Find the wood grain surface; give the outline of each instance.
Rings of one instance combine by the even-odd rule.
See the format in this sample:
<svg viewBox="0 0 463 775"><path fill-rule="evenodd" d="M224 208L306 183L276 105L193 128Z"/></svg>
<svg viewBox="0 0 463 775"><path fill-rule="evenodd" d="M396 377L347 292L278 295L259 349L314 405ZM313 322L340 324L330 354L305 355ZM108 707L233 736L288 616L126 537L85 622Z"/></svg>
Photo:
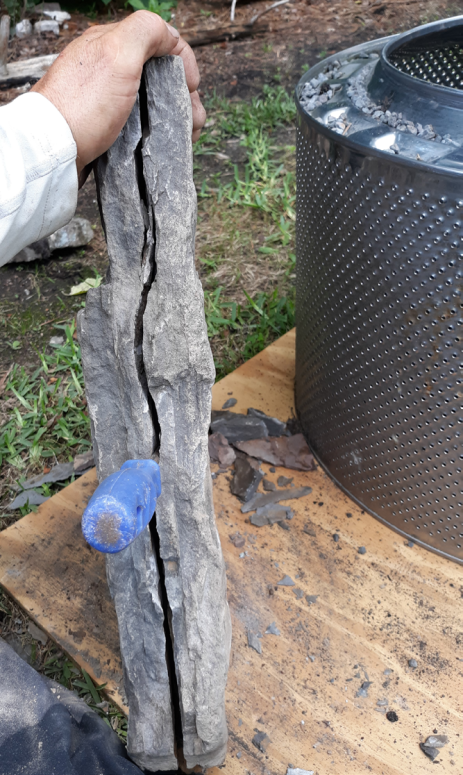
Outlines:
<svg viewBox="0 0 463 775"><path fill-rule="evenodd" d="M460 566L406 542L351 502L319 467L315 472L300 473L279 468L273 473L263 464L268 478L274 481L282 474L293 478L294 486L310 485L313 493L297 501L286 502L296 511L286 530L277 525L254 528L229 489L230 472L219 473L213 483L218 528L227 565L228 593L233 622L233 641L226 701L230 735L229 752L222 775L284 775L289 764L322 775L357 775L366 771L378 775L416 775L429 772L463 774L463 581ZM97 482L92 471L0 534L0 582L61 647L99 683L107 682L107 692L121 707L121 670L115 614L108 594L102 557L85 545L80 532L80 515ZM215 385L212 405L218 410L229 397L238 399L234 412L254 407L285 420L293 413L294 331ZM450 740L433 764L418 747L435 729ZM262 654L248 646L248 632L256 635ZM257 730L266 734L260 751L252 742ZM245 544L236 548L230 537L239 532ZM295 582L292 587L277 585L286 574ZM389 722L384 711L395 710L399 721ZM273 622L281 635L264 632ZM416 658L417 668L408 667L408 660Z"/></svg>

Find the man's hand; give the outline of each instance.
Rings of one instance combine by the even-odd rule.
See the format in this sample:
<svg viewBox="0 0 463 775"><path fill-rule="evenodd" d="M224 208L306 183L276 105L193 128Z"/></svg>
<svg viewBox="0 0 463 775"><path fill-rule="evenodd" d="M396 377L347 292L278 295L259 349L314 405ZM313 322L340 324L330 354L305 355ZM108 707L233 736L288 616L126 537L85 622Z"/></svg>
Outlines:
<svg viewBox="0 0 463 775"><path fill-rule="evenodd" d="M179 33L157 15L147 11L138 11L118 23L93 27L66 47L45 75L32 89L46 97L61 113L68 123L77 146L77 169L79 177L83 169L112 145L129 117L138 92L144 63L153 56L180 55L183 61L193 109L193 140L197 139L204 124L206 115L198 95L199 74L194 54L186 42L179 37Z"/></svg>

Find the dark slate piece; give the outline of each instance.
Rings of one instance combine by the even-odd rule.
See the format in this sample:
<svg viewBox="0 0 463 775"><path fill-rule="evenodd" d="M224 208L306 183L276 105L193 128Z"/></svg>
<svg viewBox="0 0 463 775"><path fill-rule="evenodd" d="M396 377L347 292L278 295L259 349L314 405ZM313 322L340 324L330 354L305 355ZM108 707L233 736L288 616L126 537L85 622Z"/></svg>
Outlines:
<svg viewBox="0 0 463 775"><path fill-rule="evenodd" d="M278 629L275 622L272 622L267 628L265 632L265 634L271 634L277 636L281 634L280 630Z"/></svg>
<svg viewBox="0 0 463 775"><path fill-rule="evenodd" d="M260 482L264 478L264 473L250 463L249 459L244 456L240 456L235 460L234 474L230 489L232 493L245 503L251 499L256 492Z"/></svg>
<svg viewBox="0 0 463 775"><path fill-rule="evenodd" d="M285 575L277 584L279 586L295 586L295 582L293 581L289 575Z"/></svg>
<svg viewBox="0 0 463 775"><path fill-rule="evenodd" d="M243 505L241 509L242 513L246 513L264 506L292 499L298 499L312 492L312 488L308 487L303 487L299 488L281 490L274 492L260 494L256 494L251 500Z"/></svg>
<svg viewBox="0 0 463 775"><path fill-rule="evenodd" d="M111 266L105 284L88 293L86 308L79 316L79 329L95 459L101 481L128 459L159 456L162 486L154 523L143 533L131 547L107 558L108 578L118 617L126 694L130 705L128 751L134 761L150 771L177 769L174 747L182 745L187 767L222 765L227 743L224 698L231 637L224 564L214 516L208 446L208 436L214 368L207 336L201 285L194 266L194 240L196 217L196 194L192 178L191 103L180 57L151 60L145 67L140 94L128 122L115 144L97 165L97 183ZM174 741L172 704L177 705L182 740ZM173 658L175 671L167 672L167 655ZM156 427L161 427L161 443L159 450Z"/></svg>
<svg viewBox="0 0 463 775"><path fill-rule="evenodd" d="M249 647L254 649L258 654L262 654L262 647L261 642L257 635L248 629L247 634L247 641Z"/></svg>
<svg viewBox="0 0 463 775"><path fill-rule="evenodd" d="M211 422L210 427L212 433L220 432L227 438L228 442L232 444L239 442L257 439L265 438L269 435L265 424L261 419L247 415L226 411L215 411L211 413Z"/></svg>
<svg viewBox="0 0 463 775"><path fill-rule="evenodd" d="M223 410L225 410L234 406L237 404L237 399L235 398L228 398L230 399L226 400L222 407Z"/></svg>
<svg viewBox="0 0 463 775"><path fill-rule="evenodd" d="M269 436L276 437L283 436L286 432L286 423L283 422L273 417L268 416L263 412L259 410L251 408L248 408L248 415L261 419L266 425Z"/></svg>

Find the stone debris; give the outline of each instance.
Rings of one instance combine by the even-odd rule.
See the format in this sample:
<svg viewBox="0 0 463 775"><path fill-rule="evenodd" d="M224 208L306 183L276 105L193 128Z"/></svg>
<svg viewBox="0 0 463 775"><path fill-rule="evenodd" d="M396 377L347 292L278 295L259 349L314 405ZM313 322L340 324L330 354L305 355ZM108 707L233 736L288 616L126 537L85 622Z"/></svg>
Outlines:
<svg viewBox="0 0 463 775"><path fill-rule="evenodd" d="M398 721L398 717L397 713L393 710L386 712L386 717L388 721L392 722L396 722Z"/></svg>
<svg viewBox="0 0 463 775"><path fill-rule="evenodd" d="M236 548L242 548L245 544L246 540L244 536L242 536L240 532L236 532L236 533L230 535L229 538L230 540Z"/></svg>
<svg viewBox="0 0 463 775"><path fill-rule="evenodd" d="M408 664L412 669L416 669L418 666L417 660L412 658L408 660Z"/></svg>
<svg viewBox="0 0 463 775"><path fill-rule="evenodd" d="M27 503L31 506L36 506L40 505L49 499L48 497L36 492L35 490L27 490L20 493L13 501L8 504L7 509L12 510L16 510L24 507Z"/></svg>
<svg viewBox="0 0 463 775"><path fill-rule="evenodd" d="M297 768L288 767L286 774L287 775L315 775L313 770L309 771L303 769Z"/></svg>
<svg viewBox="0 0 463 775"><path fill-rule="evenodd" d="M77 455L74 459L74 473L81 474L92 468L95 464L94 460L93 449L92 449L84 453Z"/></svg>
<svg viewBox="0 0 463 775"><path fill-rule="evenodd" d="M341 89L341 84L334 84L329 82L343 77L342 66L340 62L335 60L326 67L324 71L304 84L299 97L300 103L307 113L322 105L327 103L333 96L337 90Z"/></svg>
<svg viewBox="0 0 463 775"><path fill-rule="evenodd" d="M267 628L265 632L265 634L272 634L270 635L280 636L281 634L280 630L277 627L275 622L272 622Z"/></svg>
<svg viewBox="0 0 463 775"><path fill-rule="evenodd" d="M370 65L363 67L358 75L349 80L349 84L347 88L347 93L355 107L365 115L402 133L408 133L419 137L424 140L429 140L451 145L459 146L451 138L449 134L442 136L436 133L431 124L423 126L407 119L402 112L391 111L384 107L376 104L370 99L367 88L377 62L376 58ZM399 152L398 145L394 148L390 146L395 153Z"/></svg>
<svg viewBox="0 0 463 775"><path fill-rule="evenodd" d="M296 597L296 599L302 599L304 596L304 592L303 590L299 588L294 588L293 591Z"/></svg>
<svg viewBox="0 0 463 775"><path fill-rule="evenodd" d="M150 60L145 66L142 86L130 117L116 142L96 165L96 177L111 267L106 282L88 292L85 310L79 313L78 326L95 458L100 481L118 469L126 459L150 458L158 452L163 492L157 503L156 517L129 547L107 558L107 575L118 618L125 689L130 709L128 724L128 753L139 767L152 771L177 769L176 746L182 744L187 768L221 766L225 757L228 737L225 714L225 692L231 640L231 622L226 596L225 567L214 517L208 441L211 412L211 391L215 374L205 321L203 292L194 264L196 193L192 175L191 102L180 57L170 56ZM175 741L173 717L179 718L181 740ZM166 654L174 669L168 672Z"/></svg>
<svg viewBox="0 0 463 775"><path fill-rule="evenodd" d="M368 690L372 683L371 681L364 681L361 686L358 690L356 694L356 697L368 697Z"/></svg>
<svg viewBox="0 0 463 775"><path fill-rule="evenodd" d="M237 399L235 398L228 398L230 399L226 400L222 407L222 410L225 410L230 408L236 405L237 403Z"/></svg>
<svg viewBox="0 0 463 775"><path fill-rule="evenodd" d="M427 738L424 744L428 746L431 746L435 748L441 748L448 744L448 737L445 735L437 735L433 734Z"/></svg>
<svg viewBox="0 0 463 775"><path fill-rule="evenodd" d="M43 15L57 22L61 26L67 21L71 20L71 16L68 12L59 10L44 10Z"/></svg>
<svg viewBox="0 0 463 775"><path fill-rule="evenodd" d="M249 415L245 415L228 411L213 411L211 414L211 422L210 427L212 433L219 432L223 434L230 444L236 445L237 442L265 438L269 437L266 425L261 419Z"/></svg>
<svg viewBox="0 0 463 775"><path fill-rule="evenodd" d="M39 260L48 259L53 251L60 250L65 248L82 247L90 243L94 236L94 231L90 223L87 219L75 216L71 220L66 226L62 227L48 237L32 244L22 250L11 259L8 263L17 263L28 262Z"/></svg>
<svg viewBox="0 0 463 775"><path fill-rule="evenodd" d="M265 493L258 493L249 501L243 505L241 509L242 513L253 511L270 504L281 503L279 502L294 499L298 499L312 493L312 488L308 487L299 487L301 488L283 489L275 492Z"/></svg>
<svg viewBox="0 0 463 775"><path fill-rule="evenodd" d="M236 461L236 454L233 448L228 443L227 439L220 433L214 433L208 436L208 450L211 461L219 463L221 467L229 467Z"/></svg>
<svg viewBox="0 0 463 775"><path fill-rule="evenodd" d="M376 705L379 707L384 707L389 705L388 700L385 698L381 698L377 700Z"/></svg>
<svg viewBox="0 0 463 775"><path fill-rule="evenodd" d="M256 730L256 733L252 739L253 745L257 748L263 753L265 754L268 746L271 742L270 739L265 732Z"/></svg>
<svg viewBox="0 0 463 775"><path fill-rule="evenodd" d="M271 464L285 467L296 470L306 471L315 470L315 466L314 459L302 434L297 434L296 436L272 437L265 439L254 439L242 442L234 442L234 445L241 451L251 456Z"/></svg>
<svg viewBox="0 0 463 775"><path fill-rule="evenodd" d="M64 337L62 336L54 336L50 338L49 343L50 346L55 347L60 346L64 344Z"/></svg>
<svg viewBox="0 0 463 775"><path fill-rule="evenodd" d="M305 598L309 606L316 603L319 596L320 595L306 595L306 598Z"/></svg>
<svg viewBox="0 0 463 775"><path fill-rule="evenodd" d="M256 492L260 482L265 475L255 463L245 456L238 456L235 462L234 474L231 485L231 492L242 501L246 503L253 497Z"/></svg>
<svg viewBox="0 0 463 775"><path fill-rule="evenodd" d="M89 220L75 215L67 225L59 229L47 238L51 251L61 250L66 248L81 247L90 243L94 236L94 231Z"/></svg>
<svg viewBox="0 0 463 775"><path fill-rule="evenodd" d="M39 474L23 482L19 482L19 487L23 490L27 490L47 484L65 481L67 479L75 473L74 462L67 463L60 463L50 469L49 473Z"/></svg>
<svg viewBox="0 0 463 775"><path fill-rule="evenodd" d="M362 555L366 554L366 548L363 546L362 546L358 548L357 552Z"/></svg>
<svg viewBox="0 0 463 775"><path fill-rule="evenodd" d="M16 24L15 29L15 34L19 39L23 39L30 36L33 31L32 25L29 19L24 19Z"/></svg>
<svg viewBox="0 0 463 775"><path fill-rule="evenodd" d="M262 483L264 491L268 492L272 492L276 491L276 487L275 483L270 480L264 478Z"/></svg>
<svg viewBox="0 0 463 775"><path fill-rule="evenodd" d="M278 477L277 482L278 487L286 487L292 484L294 478L290 478L282 475Z"/></svg>
<svg viewBox="0 0 463 775"><path fill-rule="evenodd" d="M247 414L262 420L265 424L267 428L268 435L272 437L278 437L283 435L287 433L287 424L281 421L276 418L268 416L263 412L259 410L251 408L248 408Z"/></svg>
<svg viewBox="0 0 463 775"><path fill-rule="evenodd" d="M284 507L279 505L271 504L270 505L264 506L258 509L250 518L251 524L257 527L262 527L271 524L280 523L286 520L291 519L294 515L290 507Z"/></svg>
<svg viewBox="0 0 463 775"><path fill-rule="evenodd" d="M262 654L262 645L260 640L256 634L249 630L247 632L247 638L248 646L254 649L257 653Z"/></svg>
<svg viewBox="0 0 463 775"><path fill-rule="evenodd" d="M286 586L290 587L295 586L295 583L289 575L285 575L277 584L279 586Z"/></svg>
<svg viewBox="0 0 463 775"><path fill-rule="evenodd" d="M37 21L34 25L34 33L36 34L53 32L56 36L59 36L59 24L57 21L49 19L50 20L43 20Z"/></svg>
<svg viewBox="0 0 463 775"><path fill-rule="evenodd" d="M42 645L46 645L48 641L48 637L45 632L37 626L34 622L30 621L28 625L28 632L35 640L39 641Z"/></svg>
<svg viewBox="0 0 463 775"><path fill-rule="evenodd" d="M419 746L423 753L432 761L436 759L440 752L440 750L436 747L431 746L424 743L419 743Z"/></svg>

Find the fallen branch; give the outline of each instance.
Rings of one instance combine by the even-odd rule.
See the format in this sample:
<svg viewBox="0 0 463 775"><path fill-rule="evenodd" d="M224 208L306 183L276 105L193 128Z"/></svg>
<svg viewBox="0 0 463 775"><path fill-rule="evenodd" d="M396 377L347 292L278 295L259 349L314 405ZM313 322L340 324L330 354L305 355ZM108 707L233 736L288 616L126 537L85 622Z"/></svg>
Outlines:
<svg viewBox="0 0 463 775"><path fill-rule="evenodd" d="M293 1L291 0L278 0L278 1L274 3L270 6L264 10L260 12L253 17L251 19L250 24L253 25L259 18L275 8L279 6L287 3Z"/></svg>
<svg viewBox="0 0 463 775"><path fill-rule="evenodd" d="M224 41L242 39L268 30L268 26L260 26L256 29L253 25L247 24L245 25L232 25L224 27L216 28L209 30L190 30L182 31L182 36L191 47L196 47Z"/></svg>
<svg viewBox="0 0 463 775"><path fill-rule="evenodd" d="M24 85L28 83L32 84L39 80L47 71L58 55L52 54L21 61L13 62L8 65L8 70L6 75L0 76L0 90L3 90Z"/></svg>

